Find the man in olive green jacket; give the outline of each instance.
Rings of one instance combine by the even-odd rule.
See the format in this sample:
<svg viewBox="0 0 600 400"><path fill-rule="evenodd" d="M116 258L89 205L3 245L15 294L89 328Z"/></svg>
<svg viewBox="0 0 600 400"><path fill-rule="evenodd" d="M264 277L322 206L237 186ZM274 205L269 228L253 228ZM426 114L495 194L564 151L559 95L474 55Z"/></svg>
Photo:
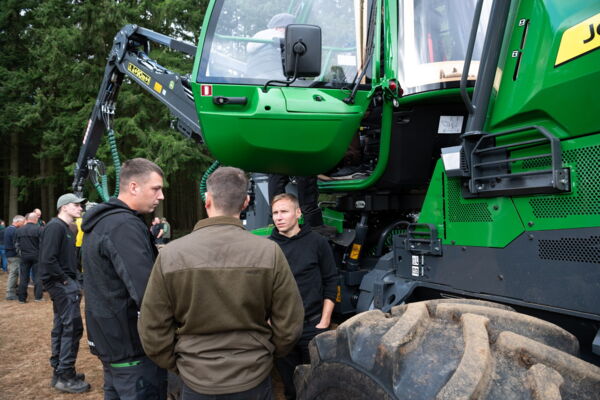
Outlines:
<svg viewBox="0 0 600 400"><path fill-rule="evenodd" d="M162 249L154 265L142 304L139 322L139 331L142 343L147 355L160 366L178 373L183 381L183 399L204 399L206 395L218 395L225 400L230 395L242 395L246 398L271 399L270 373L274 357L286 356L302 333L304 315L302 303L296 283L283 253L276 243L245 231L238 215L248 204L247 179L243 171L230 167L221 167L208 178L205 205L209 218L198 222L192 233L172 242Z"/></svg>

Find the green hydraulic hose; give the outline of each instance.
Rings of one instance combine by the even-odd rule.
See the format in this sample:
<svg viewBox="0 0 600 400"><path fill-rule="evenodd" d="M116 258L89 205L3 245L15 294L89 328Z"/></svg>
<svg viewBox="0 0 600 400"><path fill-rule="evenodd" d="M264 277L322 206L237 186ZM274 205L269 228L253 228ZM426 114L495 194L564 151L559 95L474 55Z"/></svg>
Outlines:
<svg viewBox="0 0 600 400"><path fill-rule="evenodd" d="M108 133L108 138L113 164L115 168L115 189L113 197L118 197L119 193L120 180L121 164L116 142L114 131L111 128ZM108 187L107 192L108 194Z"/></svg>
<svg viewBox="0 0 600 400"><path fill-rule="evenodd" d="M109 198L104 192L101 184L96 181L97 182L93 182L93 184L97 192L100 196L103 202L107 202L109 199Z"/></svg>
<svg viewBox="0 0 600 400"><path fill-rule="evenodd" d="M220 166L220 162L218 160L213 162L206 171L203 175L200 182L200 195L203 202L207 201L206 200L206 191L207 189L206 182L210 175Z"/></svg>
<svg viewBox="0 0 600 400"><path fill-rule="evenodd" d="M121 164L117 148L115 135L113 129L109 129L107 133L108 137L108 143L109 143L112 160L115 167L115 172L116 176L115 181L115 190L112 197L117 197L119 193ZM93 174L92 182L103 202L107 202L110 198L108 186L108 177L105 173L100 174L100 183ZM105 172L103 167L101 172Z"/></svg>

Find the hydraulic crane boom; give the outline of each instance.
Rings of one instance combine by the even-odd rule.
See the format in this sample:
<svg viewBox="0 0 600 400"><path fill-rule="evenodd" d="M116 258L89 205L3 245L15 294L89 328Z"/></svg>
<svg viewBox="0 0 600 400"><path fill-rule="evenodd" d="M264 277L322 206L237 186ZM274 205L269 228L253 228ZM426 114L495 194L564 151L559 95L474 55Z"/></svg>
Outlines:
<svg viewBox="0 0 600 400"><path fill-rule="evenodd" d="M91 116L88 122L74 172L73 190L77 193L82 193L85 180L88 176L90 165L94 163L94 158L104 132L111 129L111 119L114 115L119 90L125 75L129 77L157 99L166 105L176 120L175 126L185 136L199 143L203 142L188 75L182 76L163 67L149 57L150 42L154 42L189 55L195 55L196 49L194 45L133 25L126 25L115 36L107 61L103 78Z"/></svg>

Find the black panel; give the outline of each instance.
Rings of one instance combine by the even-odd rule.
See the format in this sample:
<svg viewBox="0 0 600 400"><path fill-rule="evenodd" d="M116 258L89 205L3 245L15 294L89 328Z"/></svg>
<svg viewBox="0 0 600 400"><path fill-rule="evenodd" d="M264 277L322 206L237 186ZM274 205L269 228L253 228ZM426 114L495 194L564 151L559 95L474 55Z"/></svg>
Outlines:
<svg viewBox="0 0 600 400"><path fill-rule="evenodd" d="M398 192L404 192L415 189L427 189L436 161L440 158L441 148L459 145L461 141L460 136L464 131L468 119L463 103L435 104L430 103L401 109L394 112L392 130L390 142L390 153L387 167L382 177L375 185L379 188L388 188ZM463 121L461 133L449 134L438 134L440 116L463 116Z"/></svg>
<svg viewBox="0 0 600 400"><path fill-rule="evenodd" d="M599 230L592 228L580 229L526 232L504 248L493 248L445 245L443 249L443 257L423 256L423 276L417 277L412 276L412 256L397 244L395 260L398 276L447 287L448 291L467 292L474 296L496 296L501 301L555 311L600 320L600 263Z"/></svg>

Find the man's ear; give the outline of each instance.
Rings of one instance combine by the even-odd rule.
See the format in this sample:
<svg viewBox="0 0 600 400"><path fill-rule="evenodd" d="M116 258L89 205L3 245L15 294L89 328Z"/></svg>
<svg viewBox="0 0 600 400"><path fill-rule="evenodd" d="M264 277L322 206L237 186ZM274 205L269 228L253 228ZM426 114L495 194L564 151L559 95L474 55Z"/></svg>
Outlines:
<svg viewBox="0 0 600 400"><path fill-rule="evenodd" d="M250 198L248 194L245 199L243 204L242 208L241 212L242 211L248 207L250 200Z"/></svg>
<svg viewBox="0 0 600 400"><path fill-rule="evenodd" d="M302 212L300 207L297 207L295 211L296 215L297 220L298 219L302 216Z"/></svg>
<svg viewBox="0 0 600 400"><path fill-rule="evenodd" d="M205 195L205 199L204 204L206 209L212 207L212 202L213 202L212 198L212 194L210 192L206 192Z"/></svg>
<svg viewBox="0 0 600 400"><path fill-rule="evenodd" d="M137 194L139 187L136 181L130 181L128 185L128 189L130 194L133 195Z"/></svg>

